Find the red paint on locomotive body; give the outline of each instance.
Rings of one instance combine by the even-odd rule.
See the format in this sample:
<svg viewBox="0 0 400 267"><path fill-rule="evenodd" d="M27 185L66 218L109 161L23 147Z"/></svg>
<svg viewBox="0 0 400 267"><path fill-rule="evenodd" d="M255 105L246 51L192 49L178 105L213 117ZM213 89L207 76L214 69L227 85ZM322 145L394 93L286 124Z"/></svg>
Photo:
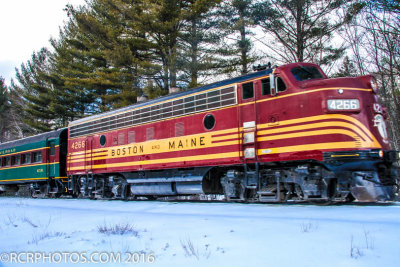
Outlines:
<svg viewBox="0 0 400 267"><path fill-rule="evenodd" d="M118 173L190 167L235 165L258 162L262 163L301 160L324 160L324 152L358 151L378 149L389 150L384 122L385 115L370 85L370 77L328 79L317 65L305 63L295 63L276 68L273 72L276 84L276 92L271 92L268 87L271 81L269 73L261 73L239 81L226 81L223 85L199 90L195 90L127 108L83 119L72 123L69 129L67 168L68 175ZM213 97L221 102L217 108L208 103L207 109L197 109L202 100L211 102ZM228 98L231 92L223 93L228 88L233 88L234 101L224 105L224 97ZM107 120L114 122L119 127L105 126ZM173 111L176 106L181 106L184 113L179 115L180 110ZM212 95L216 88L221 91L216 98ZM76 127L77 134L71 135L71 127ZM99 128L85 135L86 129ZM137 118L137 123L128 125ZM193 106L189 103L193 97ZM171 115L164 116L171 111Z"/></svg>

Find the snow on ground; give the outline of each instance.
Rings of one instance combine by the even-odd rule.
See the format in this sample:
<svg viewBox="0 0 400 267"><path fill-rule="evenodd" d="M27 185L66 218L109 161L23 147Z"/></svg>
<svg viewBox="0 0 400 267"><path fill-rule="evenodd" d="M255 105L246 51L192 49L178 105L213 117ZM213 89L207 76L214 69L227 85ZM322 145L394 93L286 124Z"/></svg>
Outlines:
<svg viewBox="0 0 400 267"><path fill-rule="evenodd" d="M353 205L331 206L295 205L242 204L232 203L185 203L149 201L104 201L65 199L44 199L0 198L0 266L69 266L73 264L83 266L79 261L94 266L283 266L347 266L386 266L400 266L400 203L387 206L359 206Z"/></svg>

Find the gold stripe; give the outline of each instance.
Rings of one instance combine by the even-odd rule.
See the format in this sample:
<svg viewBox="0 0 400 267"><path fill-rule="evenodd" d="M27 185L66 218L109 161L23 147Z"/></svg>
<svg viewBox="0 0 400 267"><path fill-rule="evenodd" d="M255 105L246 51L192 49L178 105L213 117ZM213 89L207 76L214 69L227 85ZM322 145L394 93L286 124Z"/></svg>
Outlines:
<svg viewBox="0 0 400 267"><path fill-rule="evenodd" d="M67 162L72 163L83 162L87 161L108 159L115 158L129 157L133 156L152 155L162 153L185 151L190 150L210 148L217 147L235 145L239 145L239 140L234 140L222 142L214 143L210 141L206 141L207 144L204 146L190 147L178 148L177 138L173 138L175 139L175 148L169 149L169 144L170 140L158 140L154 142L149 142L141 143L143 146L143 153L140 152L128 154L127 149L128 146L124 146L114 147L110 148L107 155L103 156L89 158L85 158L70 160ZM159 150L153 150L152 147L155 146L160 146ZM117 156L116 151L119 148L121 154ZM123 156L122 149L125 149L126 153ZM114 155L112 155L112 151L114 151ZM239 135L234 135L237 137ZM140 145L136 145L137 147Z"/></svg>
<svg viewBox="0 0 400 267"><path fill-rule="evenodd" d="M41 147L43 148L38 148L34 149L21 151L19 152L8 154L4 154L0 155L0 157L6 156L10 156L18 154L23 154L23 153L35 151L44 149L48 149L51 147Z"/></svg>
<svg viewBox="0 0 400 267"><path fill-rule="evenodd" d="M315 116L296 119L281 121L276 125L267 124L263 124L259 125L259 129L262 129L273 128L277 126L282 126L307 122L322 120L335 119L339 119L344 120L356 125L357 126L368 135L370 140L372 140L375 147L381 148L381 146L377 140L371 132L367 129L365 125L364 125L356 119L352 117L346 115L336 114L331 114L327 115L321 115ZM351 130L355 131L361 136L365 136L365 134L363 133L355 127L350 127ZM276 131L281 131L282 128L277 128ZM299 128L300 130L302 126L300 124ZM305 127L309 127L306 124Z"/></svg>
<svg viewBox="0 0 400 267"><path fill-rule="evenodd" d="M283 147L258 149L258 155L262 155L277 154L282 153L297 152L315 150L337 149L356 148L360 148L358 147L357 142L353 142L351 141L349 142L344 142L322 143L312 144L300 145Z"/></svg>
<svg viewBox="0 0 400 267"><path fill-rule="evenodd" d="M4 180L0 180L0 184L2 182L13 181L17 181L30 180L34 180L49 179L49 177L43 177L41 178L28 178L18 179ZM52 179L65 179L69 177L67 177L55 177Z"/></svg>
<svg viewBox="0 0 400 267"><path fill-rule="evenodd" d="M232 139L225 136L220 137L216 135L228 134L232 134L232 136L238 133L238 128L231 128L229 129L221 130L202 133L177 137L147 141L143 142L127 144L126 145L103 148L93 149L92 152L86 152L86 155L89 155L90 153L108 153L112 149L118 149L129 147L137 146L137 147L146 145L147 146L154 146L159 145L166 142L175 141L175 142L183 139L187 139L204 137L212 139L211 141L216 140ZM73 152L68 155L78 157L78 155L83 158L84 150L79 152ZM169 152L168 150L164 152ZM98 155L96 154L96 156L100 156Z"/></svg>
<svg viewBox="0 0 400 267"><path fill-rule="evenodd" d="M18 179L4 180L0 180L0 184L2 182L12 181L16 181L31 180L37 180L48 179L48 177L43 177L41 178L30 178Z"/></svg>
<svg viewBox="0 0 400 267"><path fill-rule="evenodd" d="M168 163L172 163L186 161L206 160L215 159L222 159L239 157L239 152L230 152L226 153L212 154L193 156L181 157L175 158L171 158L151 160L137 161L106 164L92 165L92 169L110 168L119 167L124 167L142 165L159 164ZM70 167L69 170L72 171L81 170L85 170L85 166L80 166L78 167Z"/></svg>
<svg viewBox="0 0 400 267"><path fill-rule="evenodd" d="M341 157L357 157L360 155L358 154L349 154L347 155L331 155L332 158Z"/></svg>
<svg viewBox="0 0 400 267"><path fill-rule="evenodd" d="M340 134L349 136L353 138L353 139L357 139L358 137L359 136L355 136L354 132L348 130L334 129L331 129L327 130L320 130L301 132L293 133L289 134L285 134L270 136L257 138L257 141L265 141L278 140L294 138L310 136L325 135L336 134Z"/></svg>
<svg viewBox="0 0 400 267"><path fill-rule="evenodd" d="M89 157L102 156L107 155L107 151L105 152L91 153L89 150L89 152L83 155L69 156L71 160L72 159L83 159Z"/></svg>
<svg viewBox="0 0 400 267"><path fill-rule="evenodd" d="M320 128L331 127L340 127L347 128L355 132L365 140L372 140L372 138L365 135L366 134L353 124L343 122L339 121L331 121L327 122L323 122L310 124L303 124L298 126L294 126L278 128L268 130L264 130L260 131L257 132L258 136L270 134L287 132L305 130ZM264 140L259 140L262 141Z"/></svg>

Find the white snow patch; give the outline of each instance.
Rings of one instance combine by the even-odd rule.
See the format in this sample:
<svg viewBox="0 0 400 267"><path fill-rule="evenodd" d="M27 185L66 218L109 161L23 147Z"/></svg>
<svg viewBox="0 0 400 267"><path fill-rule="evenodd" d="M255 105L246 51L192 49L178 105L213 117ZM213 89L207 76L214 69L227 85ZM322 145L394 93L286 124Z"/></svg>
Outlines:
<svg viewBox="0 0 400 267"><path fill-rule="evenodd" d="M353 205L333 206L246 204L228 203L186 203L147 201L126 202L120 201L103 201L64 199L36 199L0 198L0 258L2 266L69 266L78 260L89 262L91 255L102 256L105 262L111 253L120 253L122 263L115 262L88 264L94 266L132 266L134 260L141 262L139 266L295 266L358 266L362 267L389 266L399 266L400 258L400 203L387 206L357 206ZM49 264L49 260L38 259L38 263L10 263L10 255L21 255L21 259L26 262L27 252L48 255L66 255L59 264Z"/></svg>

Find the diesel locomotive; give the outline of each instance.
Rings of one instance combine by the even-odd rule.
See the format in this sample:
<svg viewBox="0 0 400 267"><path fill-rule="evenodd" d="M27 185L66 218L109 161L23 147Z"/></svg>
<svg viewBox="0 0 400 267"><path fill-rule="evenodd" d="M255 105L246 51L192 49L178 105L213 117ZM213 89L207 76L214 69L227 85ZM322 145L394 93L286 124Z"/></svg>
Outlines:
<svg viewBox="0 0 400 267"><path fill-rule="evenodd" d="M68 128L0 145L0 190L17 190L22 185L29 185L33 195L45 195L50 196L71 195L75 197L128 199L139 197L153 198L171 196L204 195L222 195L229 201L272 202L301 201L336 202L389 202L394 200L398 194L399 176L398 166L399 152L391 149L386 128L387 113L378 100L376 79L370 75L351 78L328 78L318 65L307 63L294 63L272 68L265 68L249 74L132 105L127 107L72 121Z"/></svg>

